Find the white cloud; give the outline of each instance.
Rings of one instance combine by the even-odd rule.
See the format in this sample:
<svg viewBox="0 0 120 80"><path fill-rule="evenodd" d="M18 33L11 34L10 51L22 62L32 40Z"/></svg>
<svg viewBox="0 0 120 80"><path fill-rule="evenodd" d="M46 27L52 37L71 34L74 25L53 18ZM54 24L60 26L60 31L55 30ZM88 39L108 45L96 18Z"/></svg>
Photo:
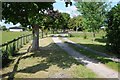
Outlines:
<svg viewBox="0 0 120 80"><path fill-rule="evenodd" d="M6 26L7 28L16 26L20 26L20 23L15 24L17 25L12 25L14 24L10 22L10 24L6 23L5 24L5 20L1 20L3 21L0 21L0 25L2 26Z"/></svg>
<svg viewBox="0 0 120 80"><path fill-rule="evenodd" d="M64 0L54 0L57 2L64 2Z"/></svg>
<svg viewBox="0 0 120 80"><path fill-rule="evenodd" d="M76 6L74 4L73 6L67 7L66 10L69 11L71 17L78 16L79 15L79 11L78 13Z"/></svg>
<svg viewBox="0 0 120 80"><path fill-rule="evenodd" d="M107 0L110 2L119 2L120 0Z"/></svg>
<svg viewBox="0 0 120 80"><path fill-rule="evenodd" d="M70 14L71 12L70 11L66 11L66 13Z"/></svg>
<svg viewBox="0 0 120 80"><path fill-rule="evenodd" d="M76 6L71 6L66 8L69 10L72 11L77 11L77 10Z"/></svg>

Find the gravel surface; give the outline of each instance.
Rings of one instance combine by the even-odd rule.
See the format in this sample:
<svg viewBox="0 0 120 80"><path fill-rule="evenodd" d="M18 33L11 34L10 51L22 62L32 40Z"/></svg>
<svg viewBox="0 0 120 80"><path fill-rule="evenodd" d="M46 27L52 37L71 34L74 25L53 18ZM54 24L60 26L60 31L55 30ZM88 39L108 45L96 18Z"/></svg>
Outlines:
<svg viewBox="0 0 120 80"><path fill-rule="evenodd" d="M49 78L72 78L71 75L67 74L63 72L59 72L57 73L56 73L52 75L49 76Z"/></svg>
<svg viewBox="0 0 120 80"><path fill-rule="evenodd" d="M108 57L107 58L117 62L120 62L120 59L116 58L118 57L108 55L105 53L100 52L87 47L83 46L84 45L79 45L72 41L67 38L63 38L64 40L71 43L76 45L78 47L82 48L91 52L93 52L93 54L97 54L104 57Z"/></svg>
<svg viewBox="0 0 120 80"><path fill-rule="evenodd" d="M54 37L52 38L55 43L63 49L69 54L72 56L81 63L83 63L86 67L90 69L94 72L100 77L98 78L118 78L118 72L115 71L111 69L106 67L104 64L98 63L98 62L94 60L89 58L82 54L69 47L66 43L63 43L58 37Z"/></svg>

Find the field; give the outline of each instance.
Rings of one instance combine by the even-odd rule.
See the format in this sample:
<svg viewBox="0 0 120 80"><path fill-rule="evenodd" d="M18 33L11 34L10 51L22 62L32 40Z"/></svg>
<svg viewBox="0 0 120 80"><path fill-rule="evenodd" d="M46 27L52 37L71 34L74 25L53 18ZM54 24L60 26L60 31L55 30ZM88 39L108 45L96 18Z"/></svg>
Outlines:
<svg viewBox="0 0 120 80"><path fill-rule="evenodd" d="M2 33L2 36L1 34L0 39L2 39L1 43L2 41L2 44L8 41L10 41L22 35L32 34L30 33L32 32L8 32L4 31L0 33Z"/></svg>

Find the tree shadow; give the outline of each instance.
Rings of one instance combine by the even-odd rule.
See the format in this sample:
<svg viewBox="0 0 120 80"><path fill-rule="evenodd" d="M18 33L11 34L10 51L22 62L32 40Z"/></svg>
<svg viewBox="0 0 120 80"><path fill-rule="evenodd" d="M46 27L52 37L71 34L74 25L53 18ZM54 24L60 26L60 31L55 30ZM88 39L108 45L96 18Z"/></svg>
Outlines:
<svg viewBox="0 0 120 80"><path fill-rule="evenodd" d="M76 50L81 51L81 54L83 52L83 55L87 55L89 57L95 59L96 61L95 63L99 63L99 62L104 64L106 64L110 62L114 62L120 64L120 62L111 60L110 58L114 58L114 56L113 55L110 55L110 56L105 56L101 54L96 52L96 53L89 51L85 49L86 48L89 46L95 47L99 49L102 49L100 47L104 48L105 46L102 45L96 45L96 44L80 44L80 43L77 43L77 45L69 42L64 42L73 45L76 48ZM77 46L77 45L83 45L85 48ZM86 54L84 54L85 52ZM87 46L87 47L86 46ZM119 59L119 58L118 58ZM90 60L89 61L90 61ZM93 62L93 61L92 61Z"/></svg>
<svg viewBox="0 0 120 80"><path fill-rule="evenodd" d="M77 43L78 45L82 45L89 48L94 50L93 54L94 53L97 54L97 55L109 58L113 58L116 59L114 58L120 59L120 55L116 54L118 53L113 54L115 53L110 53L112 52L106 49L108 48L104 45L90 44L83 44Z"/></svg>
<svg viewBox="0 0 120 80"><path fill-rule="evenodd" d="M2 65L1 67L0 65L0 69L8 67L11 63L13 63L15 59L8 59L4 61L1 59L3 61L0 62Z"/></svg>
<svg viewBox="0 0 120 80"><path fill-rule="evenodd" d="M6 61L2 61L2 67L0 69L2 68L6 68L7 67L15 61L15 59L13 59L14 57L18 57L23 55L29 52L30 46L29 47L25 52L19 52L15 51L17 52L13 55L15 56L11 56L13 57L5 60ZM1 60L3 59L1 58L0 58Z"/></svg>
<svg viewBox="0 0 120 80"><path fill-rule="evenodd" d="M33 66L31 66L17 72L28 73L35 73L39 71L46 71L46 69L47 69L52 65L56 65L60 68L65 69L65 68L69 68L74 64L78 65L81 63L78 62L71 56L66 53L62 52L64 51L59 50L55 43L53 43L49 44L49 45L44 47L40 47L38 51L32 52L34 53L28 56L23 57L22 59L23 59L31 57L35 58L36 57L46 58L46 59L41 61L40 64L37 64Z"/></svg>
<svg viewBox="0 0 120 80"><path fill-rule="evenodd" d="M3 78L7 76L8 76L8 80L13 80L14 78L14 76L17 70L19 62L21 58L22 57L19 57L14 66L13 71L5 74L2 74L2 78Z"/></svg>
<svg viewBox="0 0 120 80"><path fill-rule="evenodd" d="M68 54L64 52L65 51L61 49L54 43L52 43L44 47L40 47L38 51L35 51L31 53L33 54L23 56L19 59L18 60L14 66L14 67L13 71L2 75L3 78L7 76L9 76L9 78L13 79L15 74L16 73L20 72L21 73L29 73L27 74L31 73L35 73L39 71L46 71L47 73L47 69L51 66L54 65L58 65L56 66L63 69L68 68L69 68L73 65L75 64L77 65L81 64L71 56ZM19 66L19 61L23 59L32 58L30 57L34 58L38 58L38 57L42 58L46 58L45 59L41 61L34 65L27 67L23 69L17 70L18 64Z"/></svg>
<svg viewBox="0 0 120 80"><path fill-rule="evenodd" d="M98 38L96 38L95 41L102 43L106 43L106 39Z"/></svg>
<svg viewBox="0 0 120 80"><path fill-rule="evenodd" d="M19 62L21 58L22 57L19 57L15 65L14 66L12 73L9 75L8 80L12 80L11 79L13 80L18 67Z"/></svg>
<svg viewBox="0 0 120 80"><path fill-rule="evenodd" d="M48 69L50 65L44 62L39 63L41 64L37 64L33 66L28 67L24 69L18 71L16 72L29 73L35 73L39 71L48 71L45 69Z"/></svg>
<svg viewBox="0 0 120 80"><path fill-rule="evenodd" d="M86 47L90 48L96 51L104 53L108 53L108 50L106 50L106 46L104 45L91 44L82 44L78 43L76 44L82 45ZM99 55L99 54L98 53L98 55Z"/></svg>

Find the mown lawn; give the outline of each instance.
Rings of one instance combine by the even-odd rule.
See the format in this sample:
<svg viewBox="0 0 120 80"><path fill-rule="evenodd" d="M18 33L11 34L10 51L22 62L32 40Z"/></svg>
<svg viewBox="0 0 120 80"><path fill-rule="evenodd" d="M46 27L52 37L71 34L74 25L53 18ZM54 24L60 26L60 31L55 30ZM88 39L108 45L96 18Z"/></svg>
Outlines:
<svg viewBox="0 0 120 80"><path fill-rule="evenodd" d="M61 73L64 77L73 78L95 78L98 76L94 73L89 69L88 69L83 65L78 62L70 56L63 50L53 42L53 41L50 37L48 38L44 38L40 40L40 47L39 51L35 51L35 52L28 53L22 56L17 63L13 64L12 64L8 67L3 69L2 75L3 74L4 76L2 77L6 77L10 78L8 77L23 78L52 78L59 77ZM13 68L15 68L15 72L14 70Z"/></svg>
<svg viewBox="0 0 120 80"><path fill-rule="evenodd" d="M84 39L84 33L82 32L75 33L77 32L73 33L69 33L73 36L71 37L69 37L67 38L77 43L78 44L88 47L97 51L105 53L111 55L115 56L119 56L120 55L115 55L115 52L114 54L111 52L107 50L106 45L106 39L102 37L106 35L106 33L102 31L98 32L100 33L96 33L96 36L94 42L93 39L92 33L88 32L86 32L87 37L88 38Z"/></svg>
<svg viewBox="0 0 120 80"><path fill-rule="evenodd" d="M21 32L12 32L8 31L10 32L3 31L1 32L2 34L0 37L1 40L2 38L2 44L8 41L10 41L22 35L32 34L30 33L32 32L23 32L25 31Z"/></svg>

